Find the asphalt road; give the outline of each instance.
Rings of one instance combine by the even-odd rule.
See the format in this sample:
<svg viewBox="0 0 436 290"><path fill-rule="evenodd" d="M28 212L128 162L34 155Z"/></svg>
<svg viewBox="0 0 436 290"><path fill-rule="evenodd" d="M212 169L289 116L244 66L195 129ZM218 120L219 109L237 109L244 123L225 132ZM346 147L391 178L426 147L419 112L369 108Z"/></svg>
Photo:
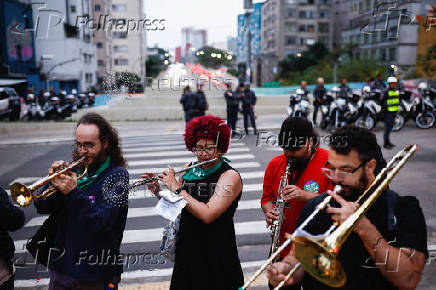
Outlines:
<svg viewBox="0 0 436 290"><path fill-rule="evenodd" d="M418 198L423 209L427 224L429 245L436 245L436 213L434 209L436 202L436 198L433 192L433 183L436 179L436 129L420 130L411 125L407 125L401 132L392 135L392 141L397 145L394 150L384 151L385 159L389 159L406 144L415 143L419 144L419 150L414 157L410 160L391 184L391 188L401 195L414 195ZM259 187L263 179L260 172L264 171L269 160L280 152L279 148L265 144L258 146L256 136L250 135L234 146L235 152L229 154L235 156L242 155L234 160L235 164L242 164L241 173L253 174L250 178L244 181L244 186L251 187L251 191L245 192L241 200L248 204L246 209L238 209L235 218L235 222L240 223L244 233L237 236L238 246L241 262L250 262L261 261L266 258L270 240L269 235L258 229L259 223L245 229L245 225L253 221L261 222L264 218L260 208L248 205L259 200L261 193ZM24 145L4 146L0 148L0 187L9 188L9 184L18 178L25 178L29 183L30 177L40 177L45 175L50 164L55 160L71 160L71 145L66 143L54 143L47 145ZM171 146L180 146L183 140L181 135L159 135L127 138L123 140L127 154L135 154L139 152L142 143L146 143L150 146L164 146L166 142ZM155 214L145 217L141 216L129 218L126 229L133 232L164 227L166 222L163 218ZM159 241L147 240L123 244L122 253L140 253L157 254L159 250ZM34 280L38 277L45 278L49 275L43 269L28 265L23 267L18 264L22 260L26 253L18 253L16 280ZM422 280L418 289L432 289L436 282L436 260L434 252L426 266ZM164 259L159 261L142 264L129 265L126 271L167 269L172 267L171 263ZM130 201L129 209L136 208L140 210L153 207L157 201L152 198L139 198ZM149 162L156 159L179 159L184 156L188 158L193 157L187 155L170 157L147 155L140 157L132 155L127 161ZM38 227L31 225L11 234L15 241L24 240L30 237ZM37 216L34 206L24 208L26 216L26 223L34 222ZM148 167L159 168L167 166L162 160L162 165L158 162ZM380 143L381 127L376 132ZM183 165L178 161L171 165L177 167ZM139 173L131 174L131 178L139 178ZM135 167L132 169L140 169L142 166ZM321 136L329 134L321 132Z"/></svg>

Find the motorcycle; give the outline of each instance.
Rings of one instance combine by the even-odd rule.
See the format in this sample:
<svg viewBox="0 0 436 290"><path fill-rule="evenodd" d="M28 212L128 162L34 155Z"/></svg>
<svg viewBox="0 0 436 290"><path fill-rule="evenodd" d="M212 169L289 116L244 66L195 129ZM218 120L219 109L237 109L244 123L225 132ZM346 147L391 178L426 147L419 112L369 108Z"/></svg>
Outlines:
<svg viewBox="0 0 436 290"><path fill-rule="evenodd" d="M427 129L433 127L435 120L435 107L432 102L429 93L424 89L421 83L418 92L414 91L409 91L405 90L400 92L400 110L398 115L402 120L399 127L394 125L393 131L398 131L403 128L406 122L410 119L415 119L415 123L417 127L423 129Z"/></svg>
<svg viewBox="0 0 436 290"><path fill-rule="evenodd" d="M320 125L321 129L325 130L328 126L330 123L330 115L331 103L332 103L334 99L331 93L327 93L322 97L322 101L320 105L320 109L322 114L322 117Z"/></svg>
<svg viewBox="0 0 436 290"><path fill-rule="evenodd" d="M80 108L88 107L89 102L87 94L83 93L80 93L79 96L80 105L77 107Z"/></svg>
<svg viewBox="0 0 436 290"><path fill-rule="evenodd" d="M36 102L36 99L34 94L33 93L29 93L26 97L26 103L27 107L26 116L28 120L40 120L45 118L45 113L38 102Z"/></svg>
<svg viewBox="0 0 436 290"><path fill-rule="evenodd" d="M372 90L369 86L365 86L362 91L363 91L363 101L359 109L359 116L355 123L356 126L364 128L369 129L375 128L377 122L384 120L382 109L380 102L381 98L381 94L380 90L376 89Z"/></svg>
<svg viewBox="0 0 436 290"><path fill-rule="evenodd" d="M309 110L310 105L307 97L301 89L297 89L295 94L291 94L290 99L290 103L287 110L288 114L288 116L297 117L302 117L307 118L307 117Z"/></svg>
<svg viewBox="0 0 436 290"><path fill-rule="evenodd" d="M331 90L331 93L334 97L334 101L333 99L330 115L330 124L332 128L338 128L347 125L347 113L349 109L348 103L348 99L339 96L339 92L340 92L339 88L336 87ZM348 95L347 98L351 98Z"/></svg>
<svg viewBox="0 0 436 290"><path fill-rule="evenodd" d="M95 94L91 92L89 93L88 94L88 100L89 106L93 106L95 103Z"/></svg>
<svg viewBox="0 0 436 290"><path fill-rule="evenodd" d="M77 110L77 100L74 94L71 94L67 95L65 99L66 103L70 105L71 107L71 112L77 112L78 108Z"/></svg>

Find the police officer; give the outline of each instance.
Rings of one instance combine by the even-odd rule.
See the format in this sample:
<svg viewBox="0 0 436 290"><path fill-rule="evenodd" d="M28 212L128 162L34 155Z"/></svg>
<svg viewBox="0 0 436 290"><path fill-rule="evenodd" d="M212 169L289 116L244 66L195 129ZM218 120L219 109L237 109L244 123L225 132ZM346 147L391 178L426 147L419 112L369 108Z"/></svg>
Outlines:
<svg viewBox="0 0 436 290"><path fill-rule="evenodd" d="M250 88L250 83L245 81L244 86L244 91L242 99L242 107L244 119L244 128L247 135L248 135L248 119L250 119L251 124L254 130L254 133L256 136L257 132L254 113L254 107L256 103L257 99L254 92Z"/></svg>
<svg viewBox="0 0 436 290"><path fill-rule="evenodd" d="M232 84L233 83L230 82L226 83L226 89L224 96L227 106L227 124L230 128L232 131L232 135L235 134L237 118L239 103L239 98L238 94L234 93L232 90Z"/></svg>
<svg viewBox="0 0 436 290"><path fill-rule="evenodd" d="M378 89L382 92L384 92L386 89L386 84L385 84L381 75L382 74L378 74L376 77L376 79L372 82L371 87L371 89Z"/></svg>
<svg viewBox="0 0 436 290"><path fill-rule="evenodd" d="M400 93L397 87L397 79L392 76L387 79L388 84L388 88L385 92L383 96L383 104L385 116L385 120L384 143L384 148L389 149L393 148L395 145L391 143L390 139L390 135L394 122L395 115L399 112L400 107L399 106L399 97Z"/></svg>
<svg viewBox="0 0 436 290"><path fill-rule="evenodd" d="M198 113L198 108L197 110L198 104L198 98L196 94L192 93L189 86L187 86L183 89L183 93L180 102L183 106L183 108L185 115L185 119L186 123L187 123L193 119Z"/></svg>
<svg viewBox="0 0 436 290"><path fill-rule="evenodd" d="M352 96L352 92L351 88L347 85L347 80L346 78L342 78L341 81L341 83L339 87L339 93L338 97L342 98L348 101Z"/></svg>
<svg viewBox="0 0 436 290"><path fill-rule="evenodd" d="M314 108L313 115L313 125L317 127L317 121L316 121L319 108L320 105L323 104L323 98L326 94L327 92L324 86L324 79L320 76L317 81L317 85L314 89L313 92L313 104Z"/></svg>
<svg viewBox="0 0 436 290"><path fill-rule="evenodd" d="M198 102L197 107L197 111L196 116L204 116L206 111L210 108L209 107L203 88L205 83L201 83L197 85L197 91L196 93Z"/></svg>

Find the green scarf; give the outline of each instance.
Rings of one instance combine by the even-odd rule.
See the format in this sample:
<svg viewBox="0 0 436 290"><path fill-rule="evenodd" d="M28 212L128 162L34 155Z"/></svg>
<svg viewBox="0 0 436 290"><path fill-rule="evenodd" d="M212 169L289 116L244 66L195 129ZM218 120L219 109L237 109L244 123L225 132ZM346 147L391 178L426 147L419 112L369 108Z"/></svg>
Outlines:
<svg viewBox="0 0 436 290"><path fill-rule="evenodd" d="M79 188L83 189L87 189L97 178L101 173L109 167L111 163L111 159L108 155L105 161L98 169L95 173L94 175L90 176L89 177L87 172L82 178L77 181ZM81 170L79 170L78 174L80 177L81 173Z"/></svg>
<svg viewBox="0 0 436 290"><path fill-rule="evenodd" d="M183 175L183 179L187 181L200 180L206 178L210 176L218 170L221 166L223 162L223 160L227 162L232 162L227 158L223 156L222 156L218 164L211 168L207 169L203 169L201 166L193 168L189 170ZM199 163L199 161L195 161L194 165Z"/></svg>

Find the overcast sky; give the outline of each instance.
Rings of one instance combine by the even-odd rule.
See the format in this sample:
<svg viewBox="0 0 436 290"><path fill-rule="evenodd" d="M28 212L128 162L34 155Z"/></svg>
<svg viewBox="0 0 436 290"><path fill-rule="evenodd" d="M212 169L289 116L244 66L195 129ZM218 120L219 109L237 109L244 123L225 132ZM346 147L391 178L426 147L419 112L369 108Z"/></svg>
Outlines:
<svg viewBox="0 0 436 290"><path fill-rule="evenodd" d="M208 33L208 43L226 41L228 36L237 36L237 15L243 12L243 0L148 0L144 0L147 19L166 19L165 24L165 30L161 31L147 31L147 46L152 47L156 42L160 48L173 49L181 44L181 28L191 26L197 29L207 29Z"/></svg>

